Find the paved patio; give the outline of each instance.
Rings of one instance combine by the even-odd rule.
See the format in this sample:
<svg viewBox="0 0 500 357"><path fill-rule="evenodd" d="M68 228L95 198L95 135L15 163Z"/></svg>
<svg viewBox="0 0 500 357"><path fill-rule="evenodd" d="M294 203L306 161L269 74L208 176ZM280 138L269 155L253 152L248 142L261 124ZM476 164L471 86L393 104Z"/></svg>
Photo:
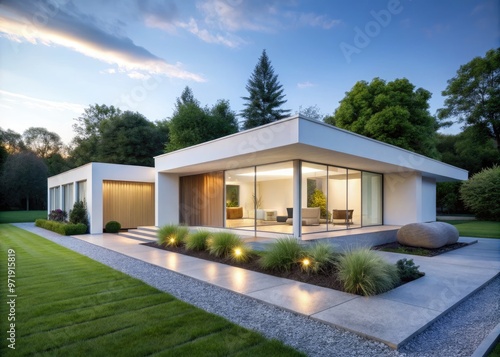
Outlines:
<svg viewBox="0 0 500 357"><path fill-rule="evenodd" d="M500 271L500 240L460 237L460 242L479 241L463 248L434 257L422 257L383 252L377 252L393 263L402 258L411 258L426 273L424 277L383 294L373 297L363 297L229 266L140 245L140 241L113 234L74 236L79 239L158 266L258 300L356 333L365 337L382 342L396 349L424 329L434 320L445 313L496 276Z"/></svg>

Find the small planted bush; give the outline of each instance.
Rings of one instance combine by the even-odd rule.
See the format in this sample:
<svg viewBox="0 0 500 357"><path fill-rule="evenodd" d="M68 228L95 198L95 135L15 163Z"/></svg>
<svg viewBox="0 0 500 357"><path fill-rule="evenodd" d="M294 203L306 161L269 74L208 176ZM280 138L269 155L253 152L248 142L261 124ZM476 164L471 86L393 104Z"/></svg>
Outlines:
<svg viewBox="0 0 500 357"><path fill-rule="evenodd" d="M305 255L301 262L302 269L307 271L311 271L315 273L321 272L325 273L332 267L336 260L336 256L333 247L329 244L325 242L319 242L307 248L304 254Z"/></svg>
<svg viewBox="0 0 500 357"><path fill-rule="evenodd" d="M233 233L227 232L218 232L214 233L208 241L208 249L209 253L215 256L220 257L228 257L233 252L235 248L239 247L244 246L244 243L240 237Z"/></svg>
<svg viewBox="0 0 500 357"><path fill-rule="evenodd" d="M66 223L41 219L35 221L35 226L42 228L55 232L62 235L74 235L85 234L87 231L87 226L81 223L77 224Z"/></svg>
<svg viewBox="0 0 500 357"><path fill-rule="evenodd" d="M202 251L207 249L207 241L211 235L210 231L205 231L201 230L199 231L194 233L187 236L185 240L185 246L187 250L193 250Z"/></svg>
<svg viewBox="0 0 500 357"><path fill-rule="evenodd" d="M178 227L177 225L176 225L171 224L160 227L157 233L158 243L159 244L168 244L168 242L174 243L175 241L176 234Z"/></svg>
<svg viewBox="0 0 500 357"><path fill-rule="evenodd" d="M121 224L119 222L115 221L110 221L106 223L105 228L106 233L117 233L119 232L121 228Z"/></svg>
<svg viewBox="0 0 500 357"><path fill-rule="evenodd" d="M401 281L406 282L412 281L419 278L426 274L419 271L419 266L414 263L413 259L409 259L404 258L397 261L396 266L398 271L399 277Z"/></svg>
<svg viewBox="0 0 500 357"><path fill-rule="evenodd" d="M171 224L163 226L159 229L157 234L158 240L158 244L165 244L169 246L173 246L176 247L181 245L185 243L185 240L189 233L189 228Z"/></svg>
<svg viewBox="0 0 500 357"><path fill-rule="evenodd" d="M373 251L369 249L365 248L345 253L344 255L340 256L336 264L338 271L338 278L342 283L345 291L351 293L367 296L378 294L392 289L399 281L398 272L396 266L388 263Z"/></svg>
<svg viewBox="0 0 500 357"><path fill-rule="evenodd" d="M88 219L88 215L85 201L78 201L74 203L73 208L74 209L70 210L69 221L74 224L82 223L88 226L89 224Z"/></svg>
<svg viewBox="0 0 500 357"><path fill-rule="evenodd" d="M304 255L304 251L297 239L291 237L289 238L282 238L271 244L268 250L264 252L259 261L260 266L266 270L289 271L293 265L298 264Z"/></svg>
<svg viewBox="0 0 500 357"><path fill-rule="evenodd" d="M66 221L67 216L67 212L64 211L60 209L55 209L57 210L52 210L49 215L49 220L58 222L62 222Z"/></svg>

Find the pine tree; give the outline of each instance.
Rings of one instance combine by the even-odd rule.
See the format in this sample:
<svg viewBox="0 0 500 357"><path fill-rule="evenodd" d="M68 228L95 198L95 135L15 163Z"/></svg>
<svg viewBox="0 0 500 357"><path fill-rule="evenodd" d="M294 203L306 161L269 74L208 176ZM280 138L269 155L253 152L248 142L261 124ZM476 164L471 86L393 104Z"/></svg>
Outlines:
<svg viewBox="0 0 500 357"><path fill-rule="evenodd" d="M285 103L283 91L283 86L280 84L265 50L264 49L246 87L249 93L249 97L241 97L247 102L243 105L247 108L241 111L241 116L245 119L243 127L245 129L256 127L282 119L289 115L290 110L284 110L279 107Z"/></svg>

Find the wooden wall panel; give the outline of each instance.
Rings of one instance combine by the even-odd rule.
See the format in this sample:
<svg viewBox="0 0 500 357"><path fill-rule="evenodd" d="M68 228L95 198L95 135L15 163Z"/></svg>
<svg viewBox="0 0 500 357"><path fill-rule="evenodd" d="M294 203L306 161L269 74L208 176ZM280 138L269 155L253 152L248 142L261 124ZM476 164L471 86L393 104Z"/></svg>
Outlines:
<svg viewBox="0 0 500 357"><path fill-rule="evenodd" d="M154 183L125 182L123 181L103 181L103 227L108 222L112 220L117 221L121 224L122 228L136 228L139 226L155 226L155 201Z"/></svg>
<svg viewBox="0 0 500 357"><path fill-rule="evenodd" d="M224 177L223 172L210 173L198 175L186 176L180 178L180 223L192 226L200 226L223 227L224 215L224 206L223 202L224 198Z"/></svg>

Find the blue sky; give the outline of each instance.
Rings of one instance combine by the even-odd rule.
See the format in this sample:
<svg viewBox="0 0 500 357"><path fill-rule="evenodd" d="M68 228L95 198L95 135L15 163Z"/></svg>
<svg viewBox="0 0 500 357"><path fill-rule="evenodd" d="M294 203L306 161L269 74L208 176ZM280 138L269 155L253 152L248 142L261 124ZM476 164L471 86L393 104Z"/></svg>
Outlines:
<svg viewBox="0 0 500 357"><path fill-rule="evenodd" d="M357 81L379 77L387 81L405 77L416 86L429 90L433 94L430 104L431 115L444 104L441 92L460 66L500 45L499 0L449 0L433 1L411 0L350 1L312 0L106 0L0 0L0 127L21 133L29 127L40 126L59 134L66 144L74 137L72 125L85 108L94 104L116 105L123 110L139 111L152 121L172 116L174 104L185 86L190 86L201 104L212 106L219 99L227 99L236 113L243 109L242 96L248 95L245 86L264 48L285 91L287 102L283 107L293 112L316 104L324 114L332 114L339 102ZM456 134L459 126L446 130Z"/></svg>

